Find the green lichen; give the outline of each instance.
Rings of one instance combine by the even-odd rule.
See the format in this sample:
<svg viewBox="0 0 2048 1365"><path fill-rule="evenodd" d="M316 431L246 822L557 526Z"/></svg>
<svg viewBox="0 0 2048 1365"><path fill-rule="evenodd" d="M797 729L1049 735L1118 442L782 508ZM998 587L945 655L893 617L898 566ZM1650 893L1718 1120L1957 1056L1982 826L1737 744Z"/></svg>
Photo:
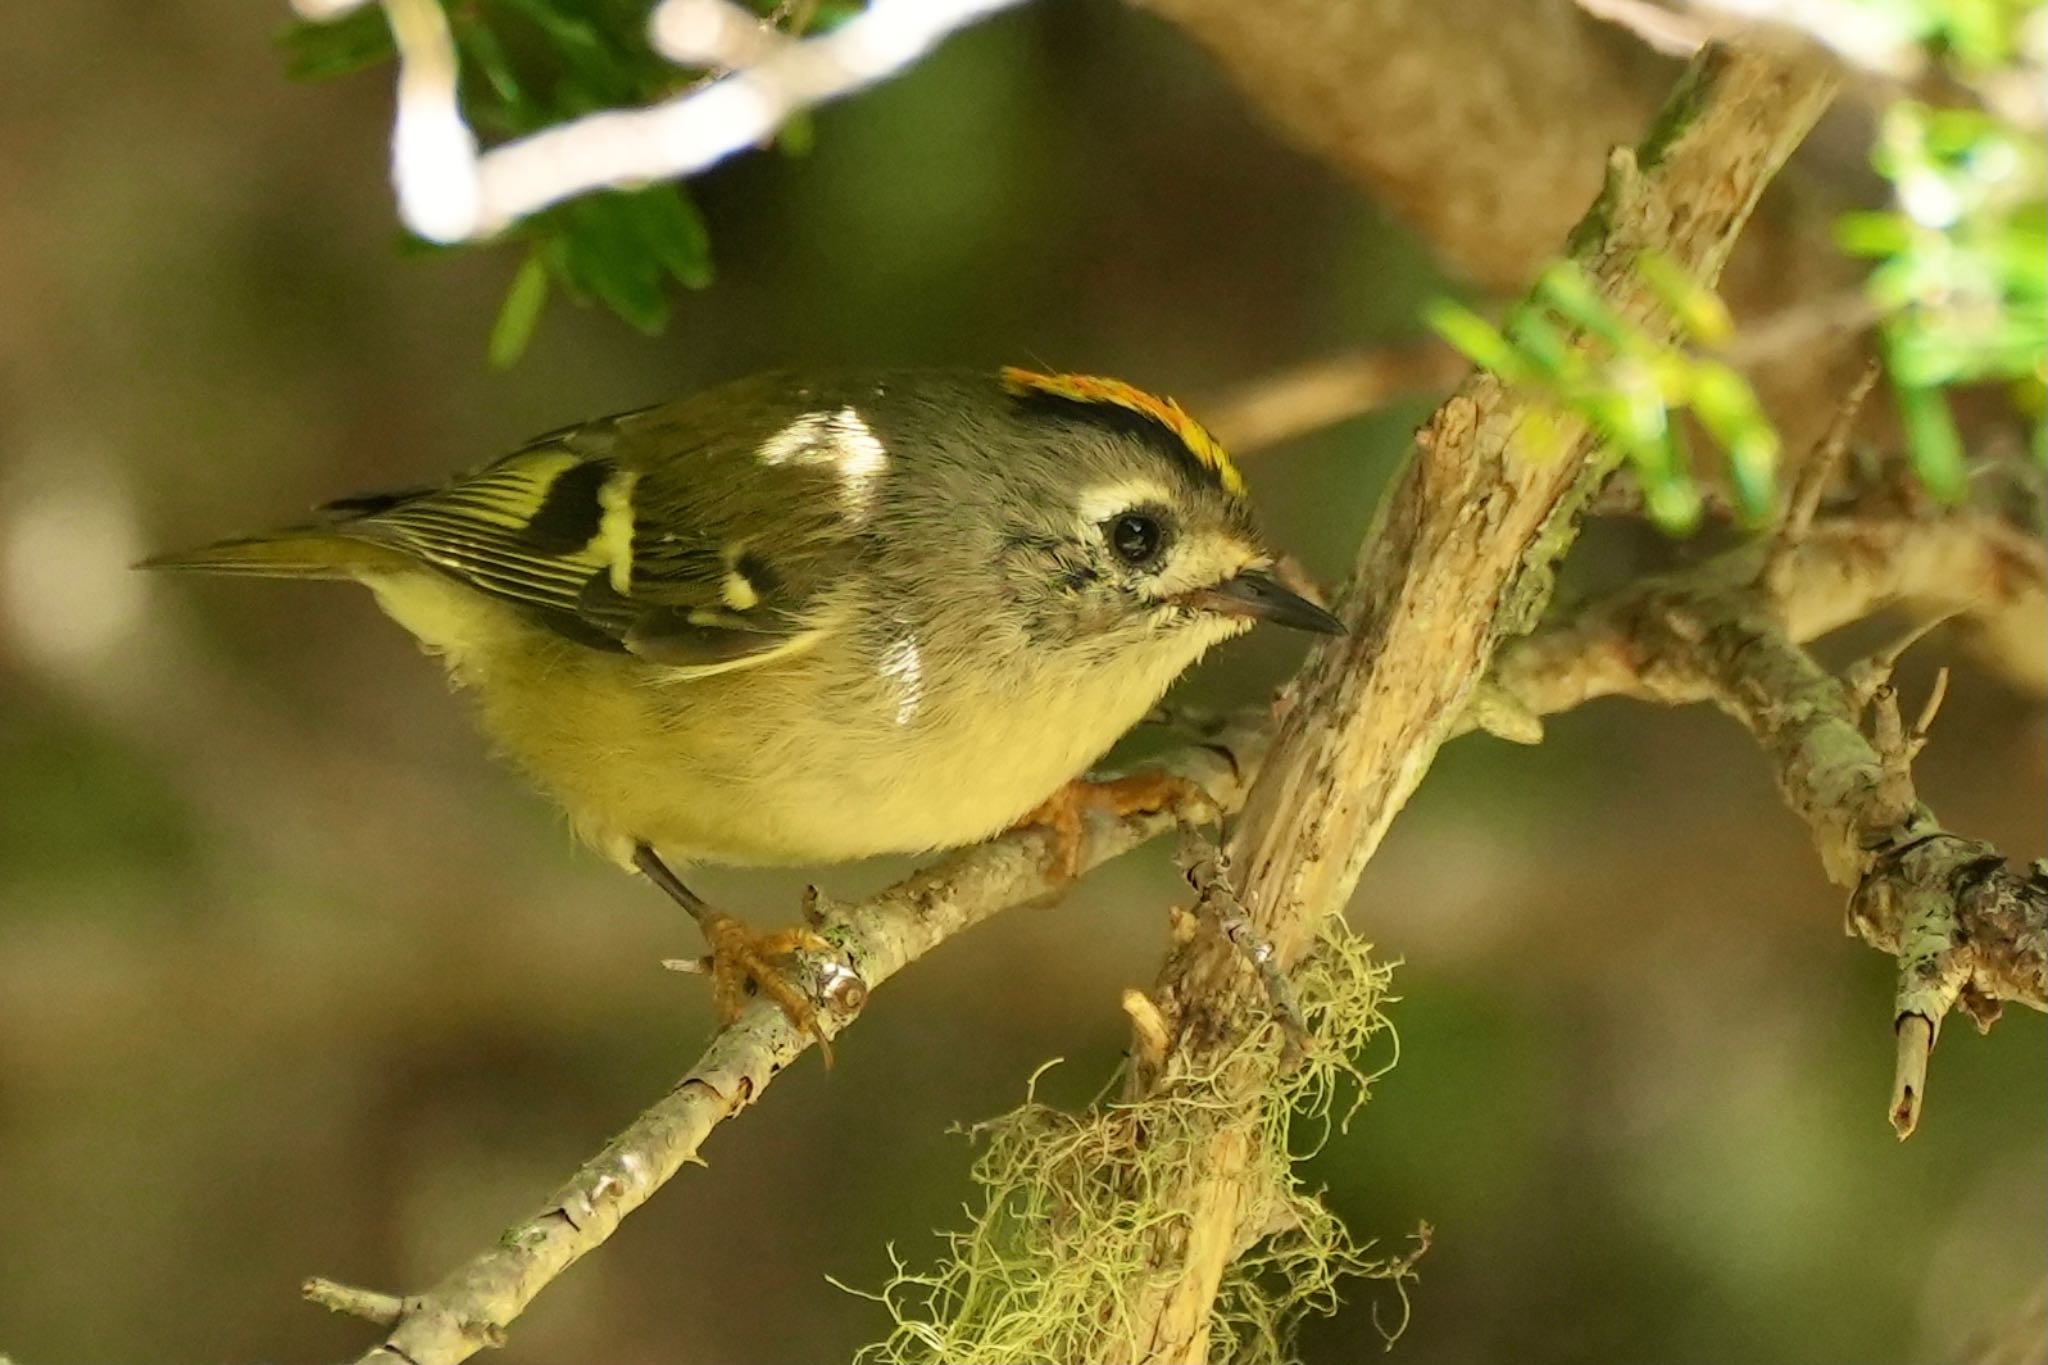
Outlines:
<svg viewBox="0 0 2048 1365"><path fill-rule="evenodd" d="M1385 1280L1402 1305L1416 1255L1373 1255L1302 1182L1296 1168L1346 1123L1390 1061L1368 1073L1358 1059L1388 1025L1379 1010L1390 972L1340 920L1333 920L1295 978L1315 1047L1292 1075L1274 1076L1277 1028L1261 1024L1198 1075L1175 1072L1142 1101L1105 1100L1076 1115L1028 1099L1022 1107L973 1130L986 1146L972 1173L983 1193L967 1229L949 1233L939 1265L919 1271L895 1257L895 1277L873 1297L890 1311L894 1331L857 1357L874 1365L938 1362L1066 1362L1127 1356L1120 1344L1144 1340L1139 1309L1148 1291L1171 1283L1187 1222L1184 1197L1217 1136L1236 1128L1250 1138L1243 1190L1262 1234L1226 1271L1209 1323L1212 1361L1287 1360L1293 1328L1306 1313L1333 1313L1348 1279Z"/></svg>

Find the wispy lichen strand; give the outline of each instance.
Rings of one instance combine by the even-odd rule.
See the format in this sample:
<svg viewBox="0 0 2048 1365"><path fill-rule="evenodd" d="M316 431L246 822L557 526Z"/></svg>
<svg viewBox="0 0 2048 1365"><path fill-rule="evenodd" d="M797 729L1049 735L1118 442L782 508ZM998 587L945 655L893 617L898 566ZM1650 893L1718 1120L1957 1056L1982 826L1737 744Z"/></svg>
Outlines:
<svg viewBox="0 0 2048 1365"><path fill-rule="evenodd" d="M1077 1115L1028 1099L1020 1108L970 1130L986 1146L972 1173L980 1195L967 1228L946 1234L936 1266L917 1270L899 1259L890 1282L875 1295L894 1321L890 1336L859 1354L866 1365L925 1365L929 1362L1050 1362L1143 1356L1148 1325L1136 1309L1145 1278L1132 1278L1132 1266L1158 1265L1162 1283L1179 1273L1163 1262L1187 1236L1180 1188L1193 1162L1230 1127L1248 1149L1240 1178L1263 1231L1234 1260L1215 1303L1210 1341L1213 1360L1286 1360L1293 1328L1308 1313L1334 1313L1344 1281L1381 1280L1398 1299L1419 1249L1389 1254L1355 1238L1302 1180L1299 1167L1363 1099L1373 1079L1391 1064L1391 1034L1379 1009L1390 972L1340 920L1332 920L1298 976L1303 1012L1316 1043L1304 1063L1248 1109L1241 1103L1244 1088L1264 1083L1274 1024L1260 1025L1195 1071L1183 1064L1139 1100L1105 1098ZM1382 1047L1388 1056L1376 1065L1366 1057Z"/></svg>

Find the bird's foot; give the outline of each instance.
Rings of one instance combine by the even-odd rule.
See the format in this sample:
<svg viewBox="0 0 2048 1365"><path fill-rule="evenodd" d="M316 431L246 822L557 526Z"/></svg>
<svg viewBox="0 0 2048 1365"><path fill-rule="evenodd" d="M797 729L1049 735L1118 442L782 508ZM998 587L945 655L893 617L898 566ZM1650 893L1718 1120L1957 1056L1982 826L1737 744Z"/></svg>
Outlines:
<svg viewBox="0 0 2048 1365"><path fill-rule="evenodd" d="M1053 873L1060 882L1072 881L1079 875L1085 822L1090 812L1101 812L1113 818L1170 811L1191 824L1216 818L1216 805L1200 785L1187 778L1165 772L1150 771L1097 781L1085 777L1070 780L1018 822L1017 828L1045 828L1053 837Z"/></svg>
<svg viewBox="0 0 2048 1365"><path fill-rule="evenodd" d="M804 987L780 963L803 952L831 953L831 945L812 929L800 926L762 932L733 916L705 906L696 915L710 951L703 959L671 960L663 965L707 975L711 980L714 1011L721 1026L735 1022L746 1004L758 994L775 1003L793 1026L815 1038L829 1067L833 1055L821 1024L818 1006Z"/></svg>
<svg viewBox="0 0 2048 1365"><path fill-rule="evenodd" d="M686 886L647 843L633 846L633 866L692 915L705 937L710 953L702 959L669 960L663 964L673 969L698 972L711 977L715 1013L722 1026L735 1022L747 1001L758 993L775 1003L794 1027L817 1040L827 1067L832 1064L832 1052L823 1028L816 999L776 963L805 952L833 954L832 944L810 928L801 925L765 933L709 905ZM842 968L838 994L848 994L848 985L860 985L858 978ZM858 999L848 1001L852 1008L858 1008Z"/></svg>

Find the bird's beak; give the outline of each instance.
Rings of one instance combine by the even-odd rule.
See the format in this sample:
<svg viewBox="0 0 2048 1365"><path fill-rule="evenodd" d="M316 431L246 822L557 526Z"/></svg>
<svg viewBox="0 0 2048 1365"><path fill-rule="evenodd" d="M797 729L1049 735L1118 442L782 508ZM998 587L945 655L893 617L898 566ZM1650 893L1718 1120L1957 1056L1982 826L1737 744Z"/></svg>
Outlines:
<svg viewBox="0 0 2048 1365"><path fill-rule="evenodd" d="M1187 606L1233 616L1253 619L1318 633L1336 635L1346 632L1343 623L1328 611L1282 585L1268 571L1247 568L1219 585L1182 594L1178 599Z"/></svg>

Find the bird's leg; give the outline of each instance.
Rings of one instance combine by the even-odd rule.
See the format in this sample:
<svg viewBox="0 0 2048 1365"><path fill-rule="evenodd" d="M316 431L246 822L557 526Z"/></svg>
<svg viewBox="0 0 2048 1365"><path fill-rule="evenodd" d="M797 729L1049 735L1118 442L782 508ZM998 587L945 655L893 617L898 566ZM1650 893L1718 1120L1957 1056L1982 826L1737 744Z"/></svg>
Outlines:
<svg viewBox="0 0 2048 1365"><path fill-rule="evenodd" d="M833 1055L822 1028L816 1002L775 963L802 951L831 952L831 945L814 931L801 925L764 933L706 903L685 885L646 843L635 845L633 863L653 883L694 917L711 951L702 966L711 979L715 1013L721 1024L734 1023L747 1000L758 990L780 1008L792 1025L816 1038L828 1067Z"/></svg>
<svg viewBox="0 0 2048 1365"><path fill-rule="evenodd" d="M1199 785L1186 777L1154 770L1099 781L1083 777L1070 780L1021 819L1015 828L1043 827L1053 834L1053 872L1059 881L1072 881L1079 873L1085 821L1090 812L1100 811L1114 818L1171 811L1191 820L1215 817L1215 804Z"/></svg>

